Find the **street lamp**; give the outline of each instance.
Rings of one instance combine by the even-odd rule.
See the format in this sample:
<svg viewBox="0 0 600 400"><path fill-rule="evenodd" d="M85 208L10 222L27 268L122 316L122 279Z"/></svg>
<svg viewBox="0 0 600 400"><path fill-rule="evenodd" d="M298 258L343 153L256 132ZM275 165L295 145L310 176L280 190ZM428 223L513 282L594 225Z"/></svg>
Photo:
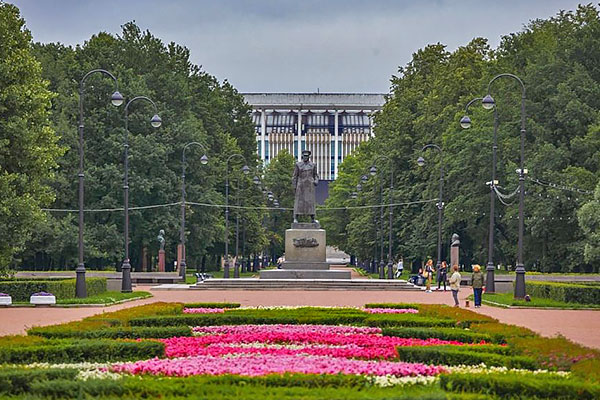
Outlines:
<svg viewBox="0 0 600 400"><path fill-rule="evenodd" d="M525 125L526 121L525 106L526 92L524 84L520 78L513 74L507 73L503 73L492 78L488 84L487 95L483 98L482 103L483 107L487 109L494 107L495 102L490 93L490 89L493 82L500 78L511 78L517 81L521 88L521 118L520 141L520 167L517 171L519 178L519 216L518 239L518 249L516 271L516 277L514 293L514 298L524 298L526 293L525 288L525 270L523 262L523 246L524 224L524 216L525 176L527 171L524 167L525 158L524 153L524 145L526 130Z"/></svg>
<svg viewBox="0 0 600 400"><path fill-rule="evenodd" d="M465 107L465 116L462 117L460 123L463 128L468 129L471 125L471 121L468 115L469 106L477 101L482 101L482 104L489 105L491 100L494 111L493 148L492 146L492 167L491 165L492 174L491 181L486 183L490 186L490 217L488 243L488 262L486 268L486 285L485 287L486 293L495 293L495 269L493 260L495 221L495 191L494 187L498 184L496 177L497 141L498 119L497 107L495 105L490 95L485 97L489 99L484 103L485 98L475 98L468 102Z"/></svg>
<svg viewBox="0 0 600 400"><path fill-rule="evenodd" d="M155 113L150 121L152 127L156 128L160 127L162 122L158 114L158 109L155 103L149 98L145 96L137 96L128 101L125 107L125 130L124 153L124 198L125 224L124 228L125 250L125 255L122 267L122 287L121 292L126 293L132 292L131 272L131 268L129 256L129 194L128 175L129 171L128 156L128 148L129 150L128 137L129 133L128 128L128 110L130 105L137 101L145 101L151 103L154 109Z"/></svg>
<svg viewBox="0 0 600 400"><path fill-rule="evenodd" d="M87 292L85 279L84 250L83 236L84 224L84 174L83 170L84 166L84 119L83 110L84 84L87 78L93 74L98 73L106 75L114 81L115 86L115 90L111 97L111 103L115 106L120 106L123 102L123 96L119 93L117 80L113 74L103 69L94 69L83 76L79 85L79 124L78 128L79 132L79 169L78 173L79 185L78 199L79 207L79 214L78 263L76 270L76 297L81 298L87 297Z"/></svg>
<svg viewBox="0 0 600 400"><path fill-rule="evenodd" d="M226 181L225 185L226 193L225 221L225 257L224 274L224 278L229 278L229 216L229 163L232 158L237 157L241 157L244 161L246 163L247 162L245 158L242 154L236 153L229 156L226 161ZM247 175L250 171L249 167L245 163L241 169L242 172ZM236 261L236 268L237 266L237 259Z"/></svg>
<svg viewBox="0 0 600 400"><path fill-rule="evenodd" d="M443 209L444 205L443 200L443 190L444 172L443 153L442 148L435 144L430 144L423 146L421 153L430 148L435 149L440 152L440 168L439 191L439 196L437 205L438 209L438 235L437 252L437 256L436 269L439 270L441 263L441 251L442 247L441 243L442 235ZM417 161L418 165L421 167L425 165L425 160L421 155Z"/></svg>
<svg viewBox="0 0 600 400"><path fill-rule="evenodd" d="M393 267L392 254L393 236L392 232L393 222L393 202L394 180L394 176L393 163L390 157L383 155L378 155L373 161L369 170L370 176L375 176L377 172L376 162L380 159L384 158L388 161L390 170L389 203L389 227L388 250L387 279L393 279ZM380 275L380 279L384 279L383 256L383 205L381 203L380 216L382 228L381 229L381 248ZM383 199L381 199L382 203L383 203Z"/></svg>
<svg viewBox="0 0 600 400"><path fill-rule="evenodd" d="M185 194L186 196L185 184L186 154L186 150L193 145L198 146L205 152L200 159L201 164L205 166L208 162L208 159L206 149L200 142L189 142L183 147L182 156L182 187L181 194L182 198L181 203L181 229L180 233L181 251L181 256L180 269L179 273L185 284L186 274L186 259L185 236Z"/></svg>

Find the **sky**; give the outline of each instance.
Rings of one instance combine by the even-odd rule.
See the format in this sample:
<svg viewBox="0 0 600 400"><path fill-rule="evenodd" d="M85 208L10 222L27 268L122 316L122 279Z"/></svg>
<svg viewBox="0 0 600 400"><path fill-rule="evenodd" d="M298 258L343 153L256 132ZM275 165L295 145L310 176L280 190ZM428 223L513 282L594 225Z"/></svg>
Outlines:
<svg viewBox="0 0 600 400"><path fill-rule="evenodd" d="M413 53L428 44L443 43L451 51L477 37L486 37L493 48L499 45L502 35L520 31L530 20L551 17L561 10L574 10L580 2L565 0L270 0L7 0L18 6L36 42L59 42L70 45L82 44L94 34L102 31L117 34L121 33L121 24L134 20L142 30L148 30L166 43L173 41L190 49L192 61L220 80L228 79L240 92L326 92L388 93L391 75L397 74L398 68L410 61Z"/></svg>

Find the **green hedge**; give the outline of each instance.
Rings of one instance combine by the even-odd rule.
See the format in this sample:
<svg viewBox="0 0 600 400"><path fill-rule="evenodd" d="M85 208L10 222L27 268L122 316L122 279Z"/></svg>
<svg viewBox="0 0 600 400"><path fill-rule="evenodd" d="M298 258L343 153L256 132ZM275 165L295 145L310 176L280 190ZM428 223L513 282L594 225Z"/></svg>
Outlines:
<svg viewBox="0 0 600 400"><path fill-rule="evenodd" d="M43 292L48 292L53 294L58 299L75 298L75 289L76 279L55 279L49 280L17 279L13 280L0 281L0 292L11 295L13 302L28 302L32 293ZM88 296L92 296L99 295L107 291L107 287L106 278L98 277L87 277L86 282L87 292Z"/></svg>
<svg viewBox="0 0 600 400"><path fill-rule="evenodd" d="M31 390L31 383L38 381L47 381L60 379L73 380L75 379L78 373L78 369L57 369L53 368L49 369L33 369L11 368L0 369L0 394L11 394L15 395L27 393Z"/></svg>
<svg viewBox="0 0 600 400"><path fill-rule="evenodd" d="M399 359L406 362L417 362L431 364L456 365L477 365L483 363L489 366L504 366L510 368L514 368L534 370L539 368L538 363L530 358L522 356L511 356L500 354L484 352L473 348L461 347L457 348L436 346L418 347L407 347L401 346L397 348Z"/></svg>
<svg viewBox="0 0 600 400"><path fill-rule="evenodd" d="M99 339L122 339L165 338L183 336L192 336L192 330L187 326L146 326L124 327L120 326L112 327L107 327L91 330L85 329L79 330L71 328L67 329L47 329L44 327L34 328L29 331L29 334L51 339L68 338Z"/></svg>
<svg viewBox="0 0 600 400"><path fill-rule="evenodd" d="M600 285L591 285L571 283L553 282L548 282L526 281L526 292L532 297L540 297L569 303L590 304L600 305Z"/></svg>
<svg viewBox="0 0 600 400"><path fill-rule="evenodd" d="M488 395L494 395L504 398L528 398L562 400L591 400L600 398L600 385L576 379L566 379L553 376L545 376L541 375L529 376L509 373L505 374L457 374L441 375L440 384L443 389L450 391L484 393Z"/></svg>
<svg viewBox="0 0 600 400"><path fill-rule="evenodd" d="M382 334L386 336L392 336L404 338L413 338L424 339L435 338L443 340L453 340L465 343L477 343L482 341L489 342L499 342L489 335L458 328L438 328L402 327L382 328Z"/></svg>
<svg viewBox="0 0 600 400"><path fill-rule="evenodd" d="M145 341L131 342L108 340L83 340L75 342L59 341L45 344L17 347L0 347L0 363L25 364L37 362L61 363L80 362L94 362L121 361L145 359L156 357L164 357L164 344L156 341Z"/></svg>
<svg viewBox="0 0 600 400"><path fill-rule="evenodd" d="M197 303L185 303L184 306L186 308L225 308L229 309L238 308L242 305L239 303L229 303L223 302L225 303L213 302L199 302Z"/></svg>

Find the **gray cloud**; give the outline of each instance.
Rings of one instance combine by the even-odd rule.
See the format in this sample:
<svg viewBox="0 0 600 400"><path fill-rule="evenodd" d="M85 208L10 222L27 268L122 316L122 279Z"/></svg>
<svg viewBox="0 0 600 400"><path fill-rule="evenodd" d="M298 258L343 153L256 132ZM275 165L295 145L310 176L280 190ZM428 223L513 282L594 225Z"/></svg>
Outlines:
<svg viewBox="0 0 600 400"><path fill-rule="evenodd" d="M488 38L492 46L497 46L502 35L520 30L530 19L551 17L561 9L574 9L579 2L566 0L451 1L447 0L400 1L384 0L257 0L253 1L231 0L198 1L188 0L171 1L157 0L101 1L79 0L16 0L15 4L19 7L36 41L79 44L101 30L118 34L123 23L133 20L143 29L148 29L166 42L173 41L189 47L193 61L220 79L228 79L241 91L255 92L262 91L312 92L318 89L323 92L388 92L390 75L396 73L398 66L407 63L415 51L430 43L443 42L451 50L479 36Z"/></svg>

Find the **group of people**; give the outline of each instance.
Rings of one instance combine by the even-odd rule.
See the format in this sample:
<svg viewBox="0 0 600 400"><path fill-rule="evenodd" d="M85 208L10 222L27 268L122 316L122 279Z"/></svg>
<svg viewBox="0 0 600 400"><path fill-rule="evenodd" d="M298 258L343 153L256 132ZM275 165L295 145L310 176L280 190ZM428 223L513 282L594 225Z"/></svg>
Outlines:
<svg viewBox="0 0 600 400"><path fill-rule="evenodd" d="M447 283L449 284L455 304L455 308L459 306L458 294L462 277L459 271L459 266L455 264L452 267L450 278L448 278L448 265L444 259L437 268L433 266L433 262L430 258L423 268L419 269L419 275L425 282L427 292L432 292L431 287L434 275L436 272L438 285L436 290L441 290L442 284L444 292L447 290ZM473 289L474 299L474 304L476 308L481 307L482 295L485 285L485 277L479 265L473 265L473 271L471 279L471 284Z"/></svg>

